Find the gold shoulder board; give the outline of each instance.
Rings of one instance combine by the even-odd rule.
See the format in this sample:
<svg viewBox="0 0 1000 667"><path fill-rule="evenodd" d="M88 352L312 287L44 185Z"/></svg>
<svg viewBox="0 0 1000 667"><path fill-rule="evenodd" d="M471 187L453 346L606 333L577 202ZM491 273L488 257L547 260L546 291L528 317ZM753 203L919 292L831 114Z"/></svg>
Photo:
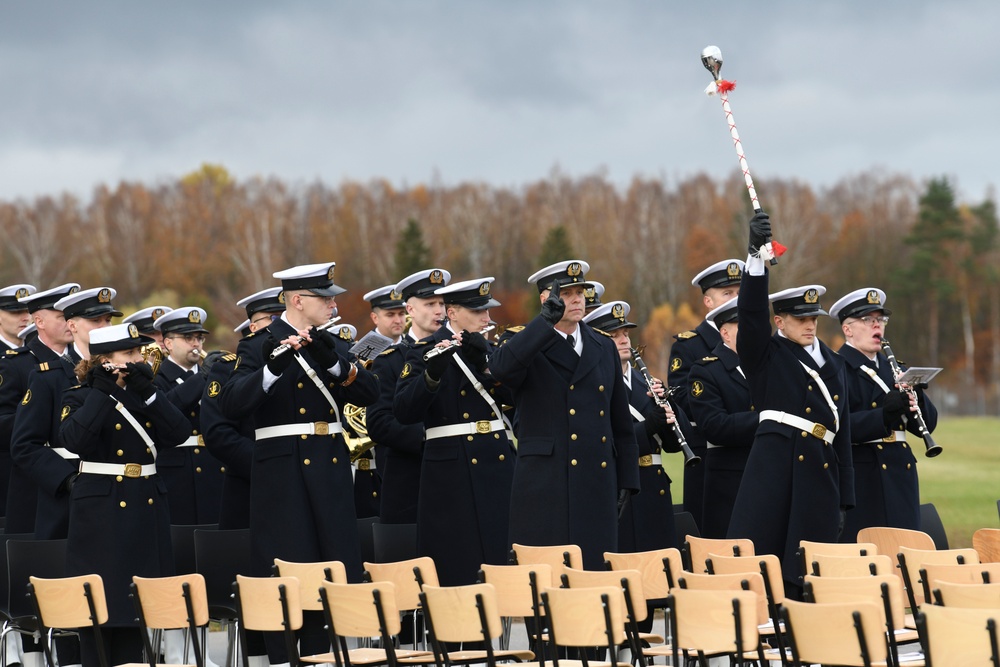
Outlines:
<svg viewBox="0 0 1000 667"><path fill-rule="evenodd" d="M229 352L221 356L222 361L229 362L234 362L237 358L237 354Z"/></svg>
<svg viewBox="0 0 1000 667"><path fill-rule="evenodd" d="M597 328L591 328L594 332L610 338L613 337L611 333L609 333Z"/></svg>
<svg viewBox="0 0 1000 667"><path fill-rule="evenodd" d="M711 362L715 361L719 359L717 356L707 356L702 359L703 362Z"/></svg>
<svg viewBox="0 0 1000 667"><path fill-rule="evenodd" d="M679 340L683 340L692 338L698 336L699 334L692 330L691 331L687 331L679 333L675 336Z"/></svg>
<svg viewBox="0 0 1000 667"><path fill-rule="evenodd" d="M379 354L378 356L387 356L397 350L394 346L388 348Z"/></svg>

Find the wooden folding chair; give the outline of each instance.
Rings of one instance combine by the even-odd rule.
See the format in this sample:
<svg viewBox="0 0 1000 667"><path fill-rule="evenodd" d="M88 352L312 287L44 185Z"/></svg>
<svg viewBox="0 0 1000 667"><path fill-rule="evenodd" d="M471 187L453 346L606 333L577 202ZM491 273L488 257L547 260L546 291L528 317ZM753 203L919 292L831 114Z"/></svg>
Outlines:
<svg viewBox="0 0 1000 667"><path fill-rule="evenodd" d="M301 628L303 620L300 596L300 584L295 577L249 577L237 574L233 589L239 627L241 645L246 646L246 631L279 632L283 634L289 661L291 667L299 667L303 658L298 654L295 632ZM243 667L249 667L248 658L244 651L243 658ZM332 656L319 662L333 662Z"/></svg>
<svg viewBox="0 0 1000 667"><path fill-rule="evenodd" d="M498 647L503 650L510 648L510 635L513 618L523 618L527 621L531 620L531 628L526 627L530 646L537 656L543 655L543 648L541 644L541 633L536 630L542 626L540 591L553 586L551 567L547 564L503 565L482 564L478 578L480 583L490 583L495 587L497 594L497 607L502 620L502 632Z"/></svg>
<svg viewBox="0 0 1000 667"><path fill-rule="evenodd" d="M978 554L973 548L941 550L930 550L914 549L903 546L897 555L905 588L907 593L911 610L915 612L926 599L930 599L930 587L919 579L919 571L929 564L955 564L978 563Z"/></svg>
<svg viewBox="0 0 1000 667"><path fill-rule="evenodd" d="M193 649L197 667L204 667L209 616L206 584L203 575L193 573L168 577L148 578L133 576L131 594L138 618L146 654L150 667L154 667L161 648L160 639L164 630L182 629L186 631L184 653L186 659L189 640ZM154 630L155 637L152 642L149 630Z"/></svg>
<svg viewBox="0 0 1000 667"><path fill-rule="evenodd" d="M874 664L885 663L888 656L886 644L881 637L884 631L879 605L874 602L855 601L838 603L807 603L787 600L782 610L791 654L792 664L796 667L817 663L825 665L841 665L847 667L870 667Z"/></svg>
<svg viewBox="0 0 1000 667"><path fill-rule="evenodd" d="M400 612L413 612L413 649L417 650L419 616L421 616L419 594L423 584L435 586L439 585L435 564L430 557L421 557L402 561L384 563L364 562L364 577L367 582L392 582L395 586L396 603Z"/></svg>
<svg viewBox="0 0 1000 667"><path fill-rule="evenodd" d="M811 563L816 555L840 556L844 557L851 556L869 556L878 554L876 545L872 543L850 543L820 542L801 540L796 551L800 564L800 573L803 577L811 572Z"/></svg>
<svg viewBox="0 0 1000 667"><path fill-rule="evenodd" d="M997 624L1000 613L997 609L976 609L956 608L933 605L926 605L917 613L916 618L927 667L954 665L966 667L994 667L1000 663L1000 651L998 651Z"/></svg>
<svg viewBox="0 0 1000 667"><path fill-rule="evenodd" d="M1000 563L1000 529L996 529L982 528L975 531L972 542L973 547L979 554L980 562L985 563Z"/></svg>
<svg viewBox="0 0 1000 667"><path fill-rule="evenodd" d="M707 667L709 657L729 655L731 664L742 663L744 659L759 660L761 665L766 663L756 621L756 607L758 603L754 592L739 590L702 590L677 588L668 597L668 606L672 625L673 645L671 650L673 665L681 665L680 656L695 653L702 667Z"/></svg>
<svg viewBox="0 0 1000 667"><path fill-rule="evenodd" d="M354 584L324 581L320 585L319 593L331 642L334 663L339 667L386 665L395 667L398 661L403 659L413 662L423 658L430 663L435 662L432 652L395 649L396 638L401 628L399 609L396 604L395 586L392 582L362 583ZM377 635L381 640L381 648L362 647L348 650L344 640L350 638L358 640L370 638Z"/></svg>
<svg viewBox="0 0 1000 667"><path fill-rule="evenodd" d="M891 557L883 554L848 556L836 556L821 554L814 554L811 558L810 574L814 576L833 577L852 577L872 575L892 574L902 581L896 572L896 565Z"/></svg>
<svg viewBox="0 0 1000 667"><path fill-rule="evenodd" d="M616 667L630 667L629 663L617 662L617 648L625 639L621 587L609 587L565 589L551 588L541 592L542 601L550 626L550 641L556 647L575 648L580 652L584 666L590 665L595 667L612 665ZM587 654L581 649L590 649L595 647L606 648L608 661L600 662L587 659ZM561 660L556 649L552 662L555 667L568 664L566 660Z"/></svg>
<svg viewBox="0 0 1000 667"><path fill-rule="evenodd" d="M767 624L769 620L768 603L762 575L758 572L743 572L731 574L704 574L684 573L678 580L678 587L683 589L706 590L727 590L734 591L743 590L752 592L757 596L756 617L755 615L756 626Z"/></svg>
<svg viewBox="0 0 1000 667"><path fill-rule="evenodd" d="M547 564L552 568L553 581L558 581L564 567L583 568L582 549L577 545L532 546L514 543L511 550L511 564Z"/></svg>
<svg viewBox="0 0 1000 667"><path fill-rule="evenodd" d="M30 576L27 586L28 596L35 609L39 632L46 639L42 642L46 662L51 667L55 665L51 648L51 634L57 630L77 630L83 628L92 628L95 636L100 667L108 667L107 657L104 652L101 636L101 626L109 620L103 581L98 574L52 579L46 579Z"/></svg>
<svg viewBox="0 0 1000 667"><path fill-rule="evenodd" d="M722 554L736 556L751 556L755 554L753 542L749 539L738 539L704 538L689 534L685 537L685 541L680 549L685 570L699 574L706 573L705 560L711 554Z"/></svg>
<svg viewBox="0 0 1000 667"><path fill-rule="evenodd" d="M983 608L996 610L1000 618L1000 583L957 583L942 581L938 581L933 583L933 592L935 603L942 606L965 608Z"/></svg>
<svg viewBox="0 0 1000 667"><path fill-rule="evenodd" d="M666 612L666 598L676 585L676 577L683 571L682 558L679 550L675 548L661 549L630 553L620 553L604 552L605 566L613 571L634 570L640 572L643 594L646 600L647 609L665 609L663 636L669 635L669 621Z"/></svg>
<svg viewBox="0 0 1000 667"><path fill-rule="evenodd" d="M486 663L490 667L495 667L497 660L513 660L519 662L534 659L535 653L529 650L493 650L492 641L501 634L501 618L498 610L496 590L491 583L448 587L424 586L420 596L423 605L428 631L438 667L449 667L454 664ZM482 642L484 648L480 650L462 650L447 652L445 643L461 643Z"/></svg>

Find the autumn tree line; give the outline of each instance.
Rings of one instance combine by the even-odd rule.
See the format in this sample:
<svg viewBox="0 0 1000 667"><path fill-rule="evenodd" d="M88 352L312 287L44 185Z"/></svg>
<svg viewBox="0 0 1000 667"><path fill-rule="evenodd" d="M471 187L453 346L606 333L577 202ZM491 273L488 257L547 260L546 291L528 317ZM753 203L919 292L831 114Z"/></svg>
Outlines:
<svg viewBox="0 0 1000 667"><path fill-rule="evenodd" d="M178 180L154 185L130 182L96 188L88 202L69 194L0 202L0 227L4 237L0 285L25 282L44 289L72 280L86 287L108 285L118 290L117 305L126 312L150 305L197 305L206 308L214 335L207 347L234 349L238 336L231 331L246 316L234 303L243 296L275 284L270 273L295 264L336 260L336 282L350 290L337 300L342 317L363 332L370 328L363 293L431 265L447 268L456 280L495 275L495 294L504 305L491 313L500 325L523 323L538 312L537 290L526 280L538 267L572 256L591 263L590 277L607 285L605 300L628 300L649 368L663 376L672 334L694 327L704 314L692 276L713 261L746 255L746 222L751 213L740 175L721 182L702 174L678 179L635 177L625 188L599 173L574 179L555 170L547 178L515 188L478 183L394 186L386 181L290 184L275 178L233 179L222 166L205 165ZM996 414L1000 408L1000 250L996 204L991 198L976 204L957 202L952 183L942 178L920 183L905 175L870 172L846 178L822 190L795 180L761 180L758 185L779 241L789 249L772 272L771 291L812 282L827 286L826 306L852 289L874 285L887 291L892 317L886 333L902 361L915 365L946 367L931 389L938 406L949 414ZM843 340L836 321L822 317L820 336L836 350Z"/></svg>

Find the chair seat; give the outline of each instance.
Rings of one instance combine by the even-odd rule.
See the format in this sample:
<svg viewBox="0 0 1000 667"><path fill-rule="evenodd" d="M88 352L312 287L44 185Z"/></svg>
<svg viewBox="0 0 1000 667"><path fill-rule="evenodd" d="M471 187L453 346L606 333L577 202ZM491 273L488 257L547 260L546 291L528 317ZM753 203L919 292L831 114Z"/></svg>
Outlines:
<svg viewBox="0 0 1000 667"><path fill-rule="evenodd" d="M590 660L585 664L582 660L559 659L559 667L634 667L628 662L620 662L612 663L605 661L596 661ZM553 663L551 660L543 663L531 662L517 663L517 667L553 667Z"/></svg>
<svg viewBox="0 0 1000 667"><path fill-rule="evenodd" d="M638 636L641 641L647 644L663 644L665 640L664 637L658 634L647 632L640 632Z"/></svg>
<svg viewBox="0 0 1000 667"><path fill-rule="evenodd" d="M387 662L387 657L384 649L374 648L356 648L349 651L350 663L360 665L383 664ZM434 662L433 654L427 651L397 650L395 652L397 659L417 663L419 658L428 658L425 662L429 664ZM301 656L300 661L312 664L336 663L336 658L332 652L321 654L309 656Z"/></svg>
<svg viewBox="0 0 1000 667"><path fill-rule="evenodd" d="M450 662L455 663L471 663L484 662L488 659L486 650L461 650L447 653ZM529 650L523 650L511 649L509 650L497 650L493 651L495 659L499 661L512 659L521 662L535 659L535 654Z"/></svg>

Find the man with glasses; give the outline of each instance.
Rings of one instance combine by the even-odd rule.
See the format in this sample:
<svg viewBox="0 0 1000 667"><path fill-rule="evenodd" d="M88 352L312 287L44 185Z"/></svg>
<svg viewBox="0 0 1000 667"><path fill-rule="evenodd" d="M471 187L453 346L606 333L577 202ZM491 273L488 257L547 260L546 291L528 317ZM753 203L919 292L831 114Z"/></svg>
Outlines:
<svg viewBox="0 0 1000 667"><path fill-rule="evenodd" d="M859 530L871 526L885 526L917 530L920 526L920 502L916 459L907 441L906 431L919 435L916 419L911 418L918 402L895 384L892 371L881 345L891 313L885 306L886 295L880 288L868 287L853 291L835 302L829 314L839 319L846 343L837 351L847 364L856 504L848 513L841 541L853 542ZM919 387L916 392L927 427L933 432L937 421L937 410Z"/></svg>
<svg viewBox="0 0 1000 667"><path fill-rule="evenodd" d="M207 312L199 307L184 306L166 313L154 321L153 327L163 335L163 345L167 354L154 379L154 384L190 421L190 437L181 445L161 451L156 462L158 473L167 487L172 524L216 524L219 520L224 470L223 464L210 453L203 440L200 420L201 400L206 384L206 376L200 365L204 355L203 347L209 332L204 326Z"/></svg>

